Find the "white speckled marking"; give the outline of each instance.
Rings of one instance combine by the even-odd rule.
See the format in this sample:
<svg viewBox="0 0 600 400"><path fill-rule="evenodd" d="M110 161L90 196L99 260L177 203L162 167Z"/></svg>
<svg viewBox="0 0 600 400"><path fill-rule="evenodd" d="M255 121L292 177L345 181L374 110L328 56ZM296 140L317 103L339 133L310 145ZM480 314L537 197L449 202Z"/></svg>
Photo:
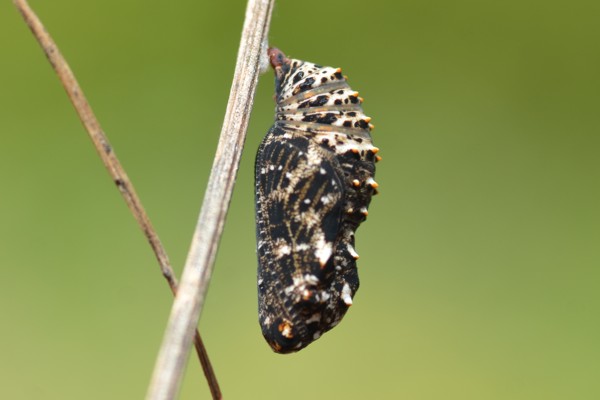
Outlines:
<svg viewBox="0 0 600 400"><path fill-rule="evenodd" d="M351 290L348 284L346 283L345 283L342 289L341 297L344 302L347 306L351 306L353 303L352 304Z"/></svg>
<svg viewBox="0 0 600 400"><path fill-rule="evenodd" d="M321 239L318 249L315 251L315 255L319 260L321 266L324 267L327 262L331 256L332 254L332 243L325 243L324 239Z"/></svg>
<svg viewBox="0 0 600 400"><path fill-rule="evenodd" d="M347 248L350 254L354 259L358 259L359 257L358 253L355 250L350 243L349 245L348 243Z"/></svg>

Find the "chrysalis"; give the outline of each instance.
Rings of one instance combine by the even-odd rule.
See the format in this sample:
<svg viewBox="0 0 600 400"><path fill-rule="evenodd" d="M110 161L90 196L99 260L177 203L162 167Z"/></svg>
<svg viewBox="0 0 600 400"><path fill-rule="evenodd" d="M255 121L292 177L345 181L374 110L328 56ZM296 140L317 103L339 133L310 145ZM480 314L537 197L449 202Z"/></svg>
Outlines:
<svg viewBox="0 0 600 400"><path fill-rule="evenodd" d="M366 218L370 201L378 186L374 179L377 148L373 146L370 131L373 127L361 107L362 99L349 86L339 68L326 67L286 57L280 50L272 48L268 51L270 62L275 71L275 98L277 105L274 123L258 149L255 168L256 188L256 219L257 223L259 320L264 337L275 352L288 353L302 349L338 324L348 309L359 286L356 262L358 255L354 248L354 235L357 228Z"/></svg>

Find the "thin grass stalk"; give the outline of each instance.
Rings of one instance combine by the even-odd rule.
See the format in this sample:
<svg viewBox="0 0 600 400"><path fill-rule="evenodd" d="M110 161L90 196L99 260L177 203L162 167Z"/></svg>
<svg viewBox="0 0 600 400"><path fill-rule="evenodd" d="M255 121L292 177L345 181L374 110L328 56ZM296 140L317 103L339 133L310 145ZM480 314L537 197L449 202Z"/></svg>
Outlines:
<svg viewBox="0 0 600 400"><path fill-rule="evenodd" d="M174 295L178 292L178 283L166 252L133 186L102 129L72 71L53 40L39 18L25 0L13 0L14 3L40 45L58 76L105 166L147 239L159 263L160 269ZM218 382L204 345L197 330L194 337L195 346L212 395L214 399L221 399L222 397Z"/></svg>

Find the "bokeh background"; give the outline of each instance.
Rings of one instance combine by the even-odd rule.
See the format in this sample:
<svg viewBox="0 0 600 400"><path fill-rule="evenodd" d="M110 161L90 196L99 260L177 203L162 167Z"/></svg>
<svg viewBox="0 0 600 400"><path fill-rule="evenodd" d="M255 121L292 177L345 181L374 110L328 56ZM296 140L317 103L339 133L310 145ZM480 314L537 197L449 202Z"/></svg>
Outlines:
<svg viewBox="0 0 600 400"><path fill-rule="evenodd" d="M357 235L361 289L343 323L297 355L276 355L263 341L257 321L253 186L253 154L273 120L273 77L270 71L261 78L233 199L200 327L227 399L600 399L600 157L600 3L596 1L337 1L307 0L301 2L279 1L274 11L270 41L293 57L340 67L365 99L364 110L373 117L375 142L382 150L376 179L382 187ZM46 59L10 1L0 3L0 319L0 399L136 399L145 395L172 301L150 249L102 165ZM184 262L214 153L231 82L245 7L244 1L30 1L68 59L138 191L179 273ZM180 398L210 398L196 358L191 355Z"/></svg>

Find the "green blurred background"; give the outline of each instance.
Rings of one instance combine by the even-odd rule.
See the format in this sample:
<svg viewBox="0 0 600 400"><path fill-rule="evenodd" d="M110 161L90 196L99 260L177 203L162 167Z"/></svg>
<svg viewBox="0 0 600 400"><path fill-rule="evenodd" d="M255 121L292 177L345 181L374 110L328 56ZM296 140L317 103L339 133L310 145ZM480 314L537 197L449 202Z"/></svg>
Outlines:
<svg viewBox="0 0 600 400"><path fill-rule="evenodd" d="M600 399L600 246L600 3L596 1L309 1L279 1L274 11L270 41L291 56L344 69L376 126L373 137L383 156L377 175L382 194L374 198L368 219L356 236L362 286L351 310L341 325L297 355L275 355L264 342L257 321L253 186L254 153L273 120L273 78L270 70L260 81L237 183L200 327L227 399ZM99 160L53 71L10 1L0 3L0 273L0 399L133 399L144 397L172 300L152 253ZM33 0L33 5L68 59L142 199L179 273L184 262L214 153L231 82L245 7L245 1L197 2ZM180 398L210 398L197 361L192 354Z"/></svg>

